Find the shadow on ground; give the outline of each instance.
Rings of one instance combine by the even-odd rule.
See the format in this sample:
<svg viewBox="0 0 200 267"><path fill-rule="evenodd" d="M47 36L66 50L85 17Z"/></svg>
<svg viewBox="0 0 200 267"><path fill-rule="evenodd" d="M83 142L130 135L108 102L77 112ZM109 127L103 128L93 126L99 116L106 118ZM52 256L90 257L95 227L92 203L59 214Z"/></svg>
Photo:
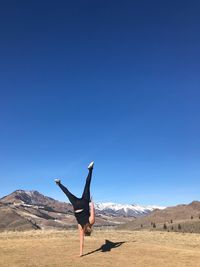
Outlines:
<svg viewBox="0 0 200 267"><path fill-rule="evenodd" d="M99 251L104 252L108 252L112 250L110 249L114 249L118 247L127 242L128 241L114 242L107 240L105 240L105 244L104 244L99 248L93 251L87 253L82 256L86 256L94 253Z"/></svg>

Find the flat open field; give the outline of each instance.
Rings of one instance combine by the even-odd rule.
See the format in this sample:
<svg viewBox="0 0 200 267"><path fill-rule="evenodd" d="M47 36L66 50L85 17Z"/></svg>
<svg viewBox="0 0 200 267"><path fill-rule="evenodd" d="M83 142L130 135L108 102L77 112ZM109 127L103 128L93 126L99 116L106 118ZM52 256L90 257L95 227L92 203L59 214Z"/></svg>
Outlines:
<svg viewBox="0 0 200 267"><path fill-rule="evenodd" d="M13 267L22 267L27 266L32 267L37 266L39 267L48 266L52 267L57 266L82 266L90 267L95 266L140 266L157 267L172 266L176 267L193 266L200 266L200 234L190 234L161 232L139 231L127 231L95 230L92 236L85 239L84 257L78 257L79 249L79 241L77 232L73 230L68 231L44 231L16 232L0 233L0 266Z"/></svg>

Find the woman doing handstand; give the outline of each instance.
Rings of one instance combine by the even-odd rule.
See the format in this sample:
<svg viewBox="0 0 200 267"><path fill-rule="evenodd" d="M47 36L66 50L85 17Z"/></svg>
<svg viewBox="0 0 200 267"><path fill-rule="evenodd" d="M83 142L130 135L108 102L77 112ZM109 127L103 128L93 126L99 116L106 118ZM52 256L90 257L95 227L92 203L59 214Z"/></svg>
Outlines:
<svg viewBox="0 0 200 267"><path fill-rule="evenodd" d="M94 162L91 162L88 167L89 172L87 177L86 182L83 193L81 198L79 198L75 196L63 185L62 185L60 180L59 179L55 179L56 184L57 184L66 195L71 203L74 209L74 214L78 223L78 227L80 240L80 253L79 257L83 255L84 235L90 235L92 230L92 226L95 222L95 215L94 204L90 199L90 185L91 181Z"/></svg>

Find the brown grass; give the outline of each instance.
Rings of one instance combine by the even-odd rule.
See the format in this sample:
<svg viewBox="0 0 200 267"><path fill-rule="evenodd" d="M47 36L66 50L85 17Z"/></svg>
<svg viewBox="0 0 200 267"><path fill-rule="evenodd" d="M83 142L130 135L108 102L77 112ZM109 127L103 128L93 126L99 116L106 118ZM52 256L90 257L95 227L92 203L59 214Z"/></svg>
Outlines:
<svg viewBox="0 0 200 267"><path fill-rule="evenodd" d="M87 266L91 267L94 266L133 266L164 267L166 266L171 267L200 266L200 234L188 234L167 232L133 231L102 231L94 230L92 237L86 237L84 251L87 255L82 258L78 257L79 249L79 242L77 232L73 230L67 231L40 231L18 232L5 232L0 234L0 266L13 267L41 267L45 266L56 267L74 266L78 267ZM109 239L106 246L104 241Z"/></svg>

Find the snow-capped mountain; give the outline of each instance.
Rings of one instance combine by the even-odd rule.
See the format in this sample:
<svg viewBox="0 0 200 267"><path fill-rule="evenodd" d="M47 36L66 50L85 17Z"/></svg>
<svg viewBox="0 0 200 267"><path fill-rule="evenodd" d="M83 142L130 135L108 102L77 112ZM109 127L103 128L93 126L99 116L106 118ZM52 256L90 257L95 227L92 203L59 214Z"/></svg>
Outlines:
<svg viewBox="0 0 200 267"><path fill-rule="evenodd" d="M108 202L106 203L96 203L95 205L96 213L99 214L117 217L119 216L132 217L137 217L149 214L150 213L154 210L157 209L165 209L165 207L157 206L143 206L135 204L120 204Z"/></svg>

